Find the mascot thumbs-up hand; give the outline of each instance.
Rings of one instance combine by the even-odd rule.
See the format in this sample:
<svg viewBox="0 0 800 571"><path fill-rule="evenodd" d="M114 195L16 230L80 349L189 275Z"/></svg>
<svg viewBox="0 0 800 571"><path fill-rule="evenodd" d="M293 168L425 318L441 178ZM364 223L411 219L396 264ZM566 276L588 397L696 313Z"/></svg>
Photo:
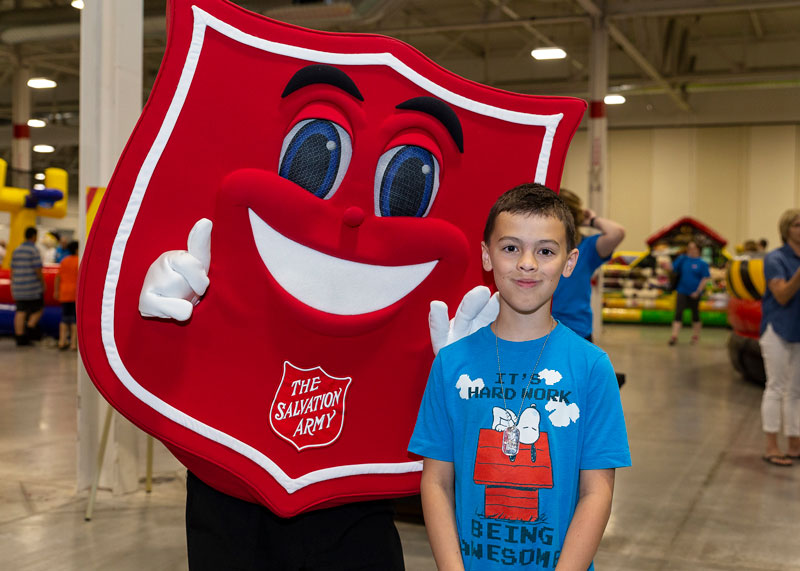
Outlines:
<svg viewBox="0 0 800 571"><path fill-rule="evenodd" d="M434 355L438 354L440 349L476 331L492 322L499 312L498 293L492 295L488 287L482 286L476 286L464 295L453 319L449 319L447 304L441 301L432 301L430 305L429 320L429 328Z"/></svg>
<svg viewBox="0 0 800 571"><path fill-rule="evenodd" d="M145 277L139 301L139 310L142 316L172 319L179 321L186 321L191 317L193 309L205 292L209 284L208 272L210 264L210 241L212 224L210 220L203 218L198 221L191 230L187 242L188 250L171 250L160 255L149 268Z"/></svg>

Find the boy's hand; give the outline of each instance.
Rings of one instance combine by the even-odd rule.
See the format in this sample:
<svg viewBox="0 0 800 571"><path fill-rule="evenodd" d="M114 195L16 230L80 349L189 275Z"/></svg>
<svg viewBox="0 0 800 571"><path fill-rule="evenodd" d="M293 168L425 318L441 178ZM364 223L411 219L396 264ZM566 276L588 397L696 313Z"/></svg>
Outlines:
<svg viewBox="0 0 800 571"><path fill-rule="evenodd" d="M499 311L498 293L492 294L486 286L477 286L465 294L459 306L453 319L449 319L448 308L445 303L437 300L431 302L429 316L429 326L433 351L436 356L442 347L446 346L468 335L489 324L496 318Z"/></svg>
<svg viewBox="0 0 800 571"><path fill-rule="evenodd" d="M210 220L203 218L196 223L190 232L187 242L188 250L174 250L163 253L156 259L147 271L139 301L139 312L146 317L170 318L180 321L186 321L191 317L193 306L197 304L209 285L208 271L210 263L210 235L213 224Z"/></svg>

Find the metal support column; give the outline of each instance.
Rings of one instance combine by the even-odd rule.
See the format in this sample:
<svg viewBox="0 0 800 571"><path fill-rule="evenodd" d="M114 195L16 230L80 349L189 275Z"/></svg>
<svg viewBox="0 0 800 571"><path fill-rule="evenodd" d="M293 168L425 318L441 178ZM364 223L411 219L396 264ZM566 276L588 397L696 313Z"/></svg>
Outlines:
<svg viewBox="0 0 800 571"><path fill-rule="evenodd" d="M28 122L31 112L31 94L27 82L30 77L30 69L24 66L20 66L13 72L11 105L12 111L12 134L10 164L10 175L7 182L8 186L27 189L31 188L31 152L30 129Z"/></svg>
<svg viewBox="0 0 800 571"><path fill-rule="evenodd" d="M105 187L108 183L118 158L142 110L143 30L143 0L127 0L123 2L107 2L103 0L87 0L81 14L80 139L79 158L80 162L79 189L80 203L79 226L86 229L86 207L87 187ZM91 485L98 468L97 461L100 442L100 429L108 406L93 386L84 368L78 363L78 490L86 489ZM142 434L120 415L114 415L108 442L109 448L103 467L101 486L110 487L115 494L137 490L139 477L138 444Z"/></svg>
<svg viewBox="0 0 800 571"><path fill-rule="evenodd" d="M605 97L608 85L608 32L603 12L592 15L590 63L590 88L589 121L588 126L590 155L588 205L598 216L606 216L608 211L606 187L607 183L607 126ZM598 274L597 284L592 293L593 329L595 336L602 334L602 275Z"/></svg>

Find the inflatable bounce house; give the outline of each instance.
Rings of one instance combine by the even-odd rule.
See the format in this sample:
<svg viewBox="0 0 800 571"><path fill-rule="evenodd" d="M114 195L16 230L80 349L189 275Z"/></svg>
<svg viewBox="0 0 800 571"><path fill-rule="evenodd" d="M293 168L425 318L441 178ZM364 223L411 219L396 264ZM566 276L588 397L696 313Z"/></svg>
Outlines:
<svg viewBox="0 0 800 571"><path fill-rule="evenodd" d="M282 517L362 499L407 496L418 492L421 461L408 455L407 447L433 356L428 325L430 302L442 299L453 311L467 291L484 282L479 245L488 209L502 192L522 183L537 182L558 189L568 146L587 106L581 99L519 95L478 84L446 71L403 42L388 37L313 31L268 19L221 0L174 0L168 4L168 45L154 88L122 155L94 219L81 267L78 322L81 354L90 377L106 399L135 424L162 441L199 478L223 493L264 505Z"/></svg>
<svg viewBox="0 0 800 571"><path fill-rule="evenodd" d="M674 317L675 293L670 290L670 272L673 260L683 253L690 241L696 242L701 250L701 255L710 266L711 278L700 303L700 316L704 325L726 326L728 297L725 284L725 268L730 257L725 248L726 240L714 231L693 218L684 217L656 232L647 239L648 250L640 252L619 251L614 253L610 261L603 266L603 321L608 322L671 323ZM683 319L689 325L689 314L685 312Z"/></svg>
<svg viewBox="0 0 800 571"><path fill-rule="evenodd" d="M9 234L4 258L0 267L0 334L14 334L13 321L15 305L11 295L10 280L10 271L12 252L23 242L26 228L37 225L37 217L63 218L67 212L68 197L67 172L57 168L49 168L45 170L44 188L25 189L6 186L7 163L0 158L0 211L10 212ZM60 304L53 297L55 277L58 271L58 264L44 264L43 273L45 281L45 307L40 324L44 333L57 338L61 316Z"/></svg>
<svg viewBox="0 0 800 571"><path fill-rule="evenodd" d="M728 342L729 358L734 368L746 379L762 385L767 381L759 344L761 315L761 299L766 288L763 263L763 258L742 256L731 261L727 269L726 279L729 296L728 321L732 329Z"/></svg>

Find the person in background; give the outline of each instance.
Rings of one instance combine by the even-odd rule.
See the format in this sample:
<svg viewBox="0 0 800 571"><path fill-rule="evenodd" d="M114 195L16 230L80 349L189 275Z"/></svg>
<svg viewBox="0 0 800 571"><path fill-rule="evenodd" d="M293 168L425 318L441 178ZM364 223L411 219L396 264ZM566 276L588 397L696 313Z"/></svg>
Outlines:
<svg viewBox="0 0 800 571"><path fill-rule="evenodd" d="M76 296L78 273L78 241L70 241L66 247L66 256L61 261L58 273L55 279L54 290L54 297L61 303L62 315L59 331L58 349L63 350L69 349L77 351L76 303Z"/></svg>
<svg viewBox="0 0 800 571"><path fill-rule="evenodd" d="M692 313L692 331L691 344L698 343L702 325L699 313L699 302L706 285L710 278L710 267L700 256L700 250L696 242L691 241L687 244L686 253L679 256L673 263L673 272L680 274L676 289L677 293L675 314L672 324L671 336L669 340L669 345L675 345L682 325L683 313L688 307Z"/></svg>
<svg viewBox="0 0 800 571"><path fill-rule="evenodd" d="M56 262L56 248L59 243L60 238L58 233L53 231L46 231L38 245L41 259L44 264L51 264Z"/></svg>
<svg viewBox="0 0 800 571"><path fill-rule="evenodd" d="M597 216L592 210L583 208L580 198L570 190L562 188L559 194L567 205L574 218L576 230L575 239L579 253L577 264L570 276L560 280L553 296L552 314L559 321L589 341L593 341L593 316L591 306L591 279L597 268L610 259L611 255L625 237L625 228L615 221ZM579 231L580 227L593 229L597 232L585 237Z"/></svg>
<svg viewBox="0 0 800 571"><path fill-rule="evenodd" d="M59 241L56 247L54 263L60 263L63 259L69 255L69 251L68 247L71 240L66 236L60 236L57 232L52 233L57 237Z"/></svg>
<svg viewBox="0 0 800 571"><path fill-rule="evenodd" d="M775 466L790 466L800 457L800 209L789 209L779 219L779 229L783 246L768 253L764 259L766 289L762 299L762 313L760 345L767 379L761 405L762 427L766 437L766 449L763 460ZM778 434L782 427L788 441L788 453L783 455L778 442Z"/></svg>
<svg viewBox="0 0 800 571"><path fill-rule="evenodd" d="M755 253L759 251L758 243L754 240L750 239L745 241L743 247L743 251L745 254L750 253Z"/></svg>
<svg viewBox="0 0 800 571"><path fill-rule="evenodd" d="M765 238L761 238L758 243L758 250L761 252L766 253L768 248L768 240Z"/></svg>
<svg viewBox="0 0 800 571"><path fill-rule="evenodd" d="M42 270L42 261L36 243L38 233L36 227L30 227L25 230L25 241L13 251L10 270L11 290L16 306L14 321L14 327L17 346L30 345L32 340L39 340L41 336L38 326L44 307L44 282Z"/></svg>

